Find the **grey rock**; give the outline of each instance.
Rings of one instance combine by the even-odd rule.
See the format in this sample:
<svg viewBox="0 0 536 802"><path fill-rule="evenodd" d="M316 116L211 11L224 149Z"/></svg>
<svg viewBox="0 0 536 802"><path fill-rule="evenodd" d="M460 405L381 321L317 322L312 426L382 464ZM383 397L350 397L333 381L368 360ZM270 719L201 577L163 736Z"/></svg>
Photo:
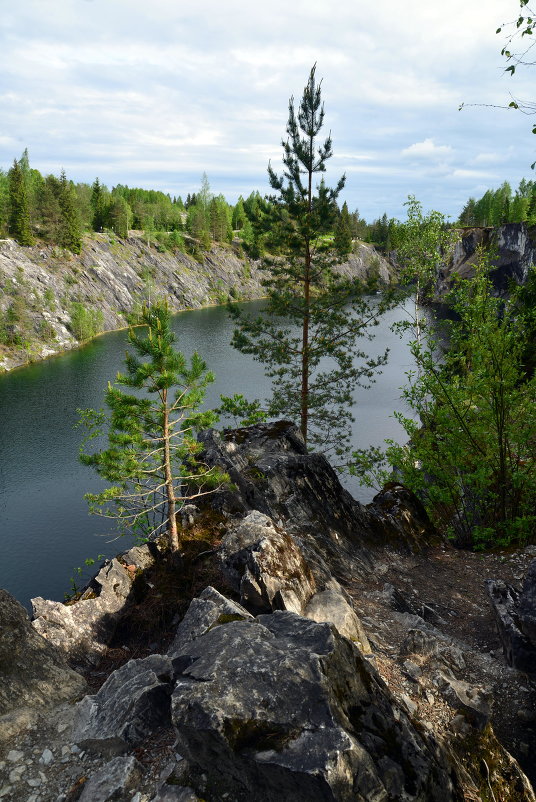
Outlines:
<svg viewBox="0 0 536 802"><path fill-rule="evenodd" d="M324 622L332 623L336 627L340 634L356 643L363 652L369 653L371 649L366 633L358 617L346 599L340 587L334 586L314 595L307 604L303 613L304 616L319 623Z"/></svg>
<svg viewBox="0 0 536 802"><path fill-rule="evenodd" d="M410 660L405 660L403 663L403 667L406 673L411 679L416 680L422 675L422 669L417 664Z"/></svg>
<svg viewBox="0 0 536 802"><path fill-rule="evenodd" d="M412 654L421 656L425 658L438 655L440 650L440 644L437 638L433 634L422 629L410 629L401 644L400 651L401 655L410 655Z"/></svg>
<svg viewBox="0 0 536 802"><path fill-rule="evenodd" d="M7 755L6 758L9 762L16 763L20 761L24 758L24 753L18 750L10 750Z"/></svg>
<svg viewBox="0 0 536 802"><path fill-rule="evenodd" d="M536 673L536 648L522 631L520 627L519 614L519 591L501 580L488 580L486 584L495 617L498 632L501 642L505 659L510 666L527 673Z"/></svg>
<svg viewBox="0 0 536 802"><path fill-rule="evenodd" d="M200 636L214 626L229 622L230 620L251 619L252 615L241 605L225 597L213 588L209 586L197 597L193 599L183 619L177 629L175 637L168 651L168 655L171 659L182 646Z"/></svg>
<svg viewBox="0 0 536 802"><path fill-rule="evenodd" d="M178 748L190 764L192 784L198 794L210 800L222 799L226 792L234 802L257 799L261 788L263 802L322 800L417 800L425 801L461 799L444 754L412 726L406 714L398 707L385 685L360 652L330 624L313 622L290 612L277 611L271 615L262 615L256 620L235 621L215 628L181 648L186 667L178 679L172 698L172 719L178 735Z"/></svg>
<svg viewBox="0 0 536 802"><path fill-rule="evenodd" d="M525 636L528 638L532 645L536 648L536 559L531 562L529 566L523 582L522 591L519 597L519 607L518 611L520 627Z"/></svg>
<svg viewBox="0 0 536 802"><path fill-rule="evenodd" d="M464 229L462 240L456 243L449 265L445 265L438 279L436 290L436 297L441 300L451 287L455 274L465 277L473 275L479 249L489 250L492 254L490 277L493 284L495 294L502 296L508 295L512 281L518 284L525 284L531 266L536 260L536 242L526 223L510 223L493 229L487 228Z"/></svg>
<svg viewBox="0 0 536 802"><path fill-rule="evenodd" d="M135 546L122 554L121 556L126 565L134 565L139 569L146 570L154 565L158 555L158 549L156 543L150 543L137 546Z"/></svg>
<svg viewBox="0 0 536 802"><path fill-rule="evenodd" d="M96 664L114 634L119 618L129 600L132 588L132 580L125 567L116 559L105 562L78 601L67 604L43 599L39 597L31 600L34 614L33 625L36 631L68 655L72 664L83 666Z"/></svg>
<svg viewBox="0 0 536 802"><path fill-rule="evenodd" d="M491 711L492 694L488 690L478 687L473 686L468 683L456 680L442 673L440 688L442 694L446 701L455 709L463 713L471 724L482 731L490 719Z"/></svg>
<svg viewBox="0 0 536 802"><path fill-rule="evenodd" d="M96 695L86 697L78 704L72 736L80 748L108 756L118 755L147 738L155 730L170 723L170 697L172 677L172 666L169 658L159 655L152 655L143 659L130 661L110 675Z"/></svg>
<svg viewBox="0 0 536 802"><path fill-rule="evenodd" d="M120 756L114 758L88 779L83 788L82 793L79 798L79 802L130 802L133 793L143 774L143 766L132 756L125 757Z"/></svg>
<svg viewBox="0 0 536 802"><path fill-rule="evenodd" d="M301 613L316 590L315 579L297 543L289 533L277 529L270 518L258 511L252 511L228 532L223 539L219 555L228 578L235 590L240 593L241 601L244 606L257 612L283 609Z"/></svg>
<svg viewBox="0 0 536 802"><path fill-rule="evenodd" d="M428 630L417 628L409 630L401 645L400 650L401 655L418 655L426 660L431 659L437 664L444 664L451 668L458 670L462 670L465 666L465 661L462 650L453 644L444 636L439 636Z"/></svg>
<svg viewBox="0 0 536 802"><path fill-rule="evenodd" d="M43 752L39 760L39 764L40 763L43 765L48 766L54 760L54 756L51 750L47 748L43 751Z"/></svg>
<svg viewBox="0 0 536 802"><path fill-rule="evenodd" d="M86 682L80 675L68 667L63 654L34 630L24 608L8 593L0 588L0 664L2 672L2 681L0 685L0 741L9 740L20 731L36 721L36 712L51 707L64 701L70 701L82 695L86 688Z"/></svg>
<svg viewBox="0 0 536 802"><path fill-rule="evenodd" d="M192 788L188 787L174 786L164 786L150 802L199 802L199 798Z"/></svg>

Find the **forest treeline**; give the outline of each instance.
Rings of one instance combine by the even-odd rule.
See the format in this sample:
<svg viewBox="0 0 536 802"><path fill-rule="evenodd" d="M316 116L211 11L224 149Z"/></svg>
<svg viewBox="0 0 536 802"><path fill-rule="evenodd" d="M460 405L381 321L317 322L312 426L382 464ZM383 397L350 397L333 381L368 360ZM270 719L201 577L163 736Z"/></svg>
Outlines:
<svg viewBox="0 0 536 802"><path fill-rule="evenodd" d="M238 238L248 254L255 259L266 250L277 253L279 246L270 235L269 219L271 203L255 191L246 198L240 196L236 204L229 204L223 195L212 194L206 173L202 178L200 188L183 198L157 191L117 184L111 190L96 178L92 184L72 182L62 170L59 177L51 174L44 176L36 169L31 167L27 149L19 159L15 159L9 170L0 170L0 237L14 237L20 245L31 245L40 241L65 248L75 253L80 253L83 233L109 231L125 238L131 230L140 231L161 250L176 249L192 252L210 248L212 242L229 243ZM366 239L370 228L357 211L350 213L345 203L335 214L339 221L333 231L336 248L342 253L350 253L353 238Z"/></svg>
<svg viewBox="0 0 536 802"><path fill-rule="evenodd" d="M517 189L513 192L509 183L505 181L497 190L487 190L480 199L469 198L460 215L458 223L462 226L496 226L511 223L520 223L525 222L529 225L536 225L536 181L522 179Z"/></svg>
<svg viewBox="0 0 536 802"><path fill-rule="evenodd" d="M110 190L96 178L92 184L72 182L62 170L60 176L44 175L30 165L26 149L19 160L15 159L9 171L0 169L0 237L11 236L24 246L40 241L80 253L83 233L109 231L125 238L131 230L142 231L148 242L153 242L159 250L177 249L192 253L209 249L212 243L229 243L238 240L248 255L256 259L266 252L279 253L282 245L275 238L272 224L273 201L254 190L245 200L241 195L235 205L228 203L223 194L212 194L206 173L202 176L200 188L183 198L158 191L118 184ZM536 225L536 181L522 179L515 192L507 181L497 189L488 189L480 199L469 198L452 227L495 226L512 222ZM358 210L349 211L347 203L335 209L333 233L327 240L343 257L351 252L353 240L366 241L385 253L396 250L400 243L402 222L385 214L370 223L361 217ZM322 202L321 186L318 201Z"/></svg>

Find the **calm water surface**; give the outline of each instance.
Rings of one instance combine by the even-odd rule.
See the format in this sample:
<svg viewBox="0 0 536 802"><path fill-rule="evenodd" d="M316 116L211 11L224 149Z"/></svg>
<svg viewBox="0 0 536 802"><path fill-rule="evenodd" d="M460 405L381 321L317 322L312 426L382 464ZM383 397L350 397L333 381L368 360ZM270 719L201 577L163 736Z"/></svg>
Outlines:
<svg viewBox="0 0 536 802"><path fill-rule="evenodd" d="M28 607L31 596L62 600L77 566L82 566L86 557L110 556L129 547L130 542L125 538L111 542L106 520L88 514L83 496L104 486L92 470L77 461L82 432L74 428L78 418L76 408L101 408L106 385L123 366L127 332L108 333L79 350L0 376L0 584ZM261 365L231 348L232 325L224 308L215 307L178 314L173 320L179 347L187 356L197 349L217 376L207 394L207 405L218 406L220 394L242 393L250 398L263 398L269 394L269 386ZM391 349L391 360L370 390L356 390L354 446L382 445L384 438L404 439L404 433L392 416L393 410L400 407L399 390L412 363L407 345L389 330L390 323L402 316L401 310L393 310L375 330L375 339L364 348L372 355ZM374 494L350 478L344 482L354 496L365 504ZM259 303L247 305L255 310Z"/></svg>

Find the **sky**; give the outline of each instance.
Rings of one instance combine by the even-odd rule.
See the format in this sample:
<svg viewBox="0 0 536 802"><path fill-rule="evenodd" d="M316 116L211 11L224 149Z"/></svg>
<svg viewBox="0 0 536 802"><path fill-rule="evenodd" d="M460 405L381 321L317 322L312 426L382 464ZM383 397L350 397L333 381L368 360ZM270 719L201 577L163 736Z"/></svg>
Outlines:
<svg viewBox="0 0 536 802"><path fill-rule="evenodd" d="M533 120L519 112L489 107L508 104L511 99L534 100L530 68L511 77L500 54L505 39L495 29L518 16L520 0L271 0L259 5L245 0L0 0L2 19L0 34L0 168L6 170L27 146L32 167L58 175L63 167L70 179L92 183L96 176L110 188L118 183L160 190L184 197L198 190L205 171L214 194L223 193L231 203L255 190L268 193L267 162L279 171L290 96L299 101L313 63L322 82L326 135L331 130L334 151L325 179L332 186L344 172L347 180L341 198L370 222L384 213L403 220L407 195L416 195L426 210L437 209L455 220L469 197L476 197L508 180L515 189L522 177L533 178L536 138L531 132Z"/></svg>

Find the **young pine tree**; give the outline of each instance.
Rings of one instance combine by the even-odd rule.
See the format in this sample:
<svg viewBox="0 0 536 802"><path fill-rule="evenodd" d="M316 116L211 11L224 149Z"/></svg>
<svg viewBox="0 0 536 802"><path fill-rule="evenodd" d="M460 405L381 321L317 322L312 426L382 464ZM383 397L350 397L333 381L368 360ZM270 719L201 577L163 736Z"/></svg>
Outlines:
<svg viewBox="0 0 536 802"><path fill-rule="evenodd" d="M313 66L297 112L290 98L286 140L282 142L284 174L279 177L269 164L268 170L270 183L276 194L270 198L272 213L267 220L272 236L277 232L283 257L268 264L265 285L267 300L264 312L253 319L234 310L237 324L232 343L242 352L251 354L266 365L266 374L272 378L272 396L269 409L271 415L284 415L298 423L305 441L326 451L344 452L350 436L352 395L354 388L364 380L370 381L377 367L385 363L386 354L372 360L356 347L358 338L368 335L368 326L378 318L379 306L373 307L363 297L363 287L358 280L343 277L335 269L337 258L326 250L322 236L332 231L337 211L336 200L345 182L344 175L332 190L323 181L315 188L315 176L324 174L327 162L332 155L332 142L330 134L323 142L319 137L324 121L321 87L316 80Z"/></svg>
<svg viewBox="0 0 536 802"><path fill-rule="evenodd" d="M121 533L131 532L144 538L152 538L166 532L173 552L179 548L176 514L186 502L210 492L227 478L220 470L209 468L195 458L201 447L195 438L195 431L211 425L215 419L214 412L199 412L207 384L214 380L202 359L195 352L189 364L184 356L173 348L175 338L170 326L170 311L164 303L143 309L141 321L146 327L144 335L131 330L128 339L135 352L126 355L126 373L118 373L115 385L109 384L105 399L109 414L88 410L82 411L82 422L88 427L88 435L81 449L81 462L95 468L98 474L114 484L99 494L86 494L91 511L117 520ZM84 452L85 444L101 434L104 424L108 424L108 447L93 454Z"/></svg>

